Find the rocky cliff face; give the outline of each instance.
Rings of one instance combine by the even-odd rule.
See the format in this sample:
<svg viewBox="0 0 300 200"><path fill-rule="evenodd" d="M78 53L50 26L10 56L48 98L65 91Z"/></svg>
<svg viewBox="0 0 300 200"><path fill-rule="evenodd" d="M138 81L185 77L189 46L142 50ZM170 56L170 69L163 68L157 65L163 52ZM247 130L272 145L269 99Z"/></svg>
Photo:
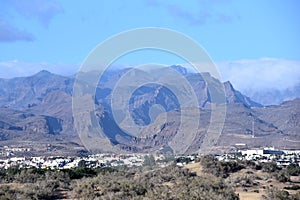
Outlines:
<svg viewBox="0 0 300 200"><path fill-rule="evenodd" d="M28 108L36 106L40 104L43 100L47 94L53 91L61 91L67 94L71 94L73 87L73 79L53 74L47 71L42 71L30 77L22 77L10 79L1 79L0 84L1 89L0 92L0 107L6 107L19 110Z"/></svg>
<svg viewBox="0 0 300 200"><path fill-rule="evenodd" d="M249 97L245 96L238 91L233 88L232 84L228 81L224 83L224 85L226 93L226 101L229 103L241 103L247 107L262 107L262 105L256 102L252 101Z"/></svg>
<svg viewBox="0 0 300 200"><path fill-rule="evenodd" d="M25 141L48 141L49 137L54 141L66 144L74 139L80 141L74 127L74 122L72 112L72 93L75 77L65 77L42 71L32 76L9 79L0 79L0 140L18 143ZM201 119L196 136L188 151L192 151L200 148L207 131L211 118L211 112L210 107L215 103L212 99L212 92L217 96L221 94L218 88L224 87L227 105L227 113L224 128L219 140L215 142L215 146L228 146L238 143L246 143L250 146L269 145L281 146L285 144L289 147L293 147L299 143L299 117L299 98L294 101L286 102L281 105L264 107L234 89L230 82L223 83L206 73L201 74L189 73L180 66L170 66L188 81L196 96L199 106L192 109L200 109ZM183 108L175 94L168 87L157 84L148 84L140 86L132 94L128 103L130 115L136 125L140 126L140 137L134 137L120 128L113 115L111 105L112 93L120 78L131 69L124 69L116 71L110 71L104 74L96 89L95 98L95 123L100 125L113 145L118 145L122 148L138 151L148 151L162 149L170 149L168 142L175 137L180 126L180 115ZM192 113L183 125L185 133L189 133L189 122L199 117ZM147 81L150 72L136 71L134 76L140 76ZM81 85L89 86L88 77L93 76L94 72L86 72L87 81ZM125 95L128 91L128 85L118 85ZM178 80L170 80L171 84L178 84Z"/></svg>
<svg viewBox="0 0 300 200"><path fill-rule="evenodd" d="M254 109L257 113L259 117L271 123L279 129L282 130L285 135L285 139L294 140L299 140L300 138L300 133L299 135L300 129L300 99L296 98L295 100L285 102L280 105L276 106L267 106L263 108L258 109L256 108Z"/></svg>
<svg viewBox="0 0 300 200"><path fill-rule="evenodd" d="M63 129L62 126L62 120L51 116L41 116L43 115L38 116L28 112L18 111L7 108L0 108L0 131L2 140L14 139L18 140L22 138L32 138L30 139L36 138L36 136L46 137L48 134L53 135L60 134Z"/></svg>

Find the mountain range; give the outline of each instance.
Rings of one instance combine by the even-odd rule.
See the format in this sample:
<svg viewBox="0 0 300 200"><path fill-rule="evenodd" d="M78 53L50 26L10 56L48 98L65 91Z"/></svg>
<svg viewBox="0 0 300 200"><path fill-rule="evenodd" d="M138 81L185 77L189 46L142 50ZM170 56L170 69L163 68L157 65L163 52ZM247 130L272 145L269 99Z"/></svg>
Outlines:
<svg viewBox="0 0 300 200"><path fill-rule="evenodd" d="M300 98L273 106L263 106L236 90L229 81L224 83L206 73L200 74L187 72L183 67L176 65L170 67L187 80L197 98L198 107L188 108L183 107L175 95L168 87L153 83L142 85L133 92L128 103L128 110L133 121L138 128L138 136L134 135L119 127L128 120L120 115L114 117L111 102L115 86L119 87L120 95L125 95L128 91L128 85L117 85L122 76L132 70L131 68L115 70L105 72L99 81L93 98L95 106L94 117L94 123L101 125L102 130L111 145L128 152L143 152L172 151L169 142L179 134L179 127L183 127L180 131L189 132L190 122L200 117L199 126L193 138L185 152L191 153L201 149L207 134L212 114L211 106L215 106L212 100L211 91L218 92L218 87L222 86L225 90L226 110L226 116L223 129L217 140L213 144L213 151L226 151L234 148L235 144L242 143L250 147L273 146L280 148L298 148L300 141ZM86 150L75 128L72 110L72 103L73 87L76 80L76 76L67 77L54 74L45 70L31 76L8 79L0 79L0 146L19 146L32 148L31 155L70 154L85 152ZM85 86L90 84L88 80L96 74L92 72L80 72L81 76L85 76L87 81L80 84ZM149 76L149 72L136 71L133 76L139 76L146 81ZM181 114L190 109L189 114L183 122L179 121ZM86 121L87 126L78 131L89 131L88 126L90 122ZM87 149L93 151L106 151L100 147L97 149ZM178 80L170 80L170 84L178 84ZM161 72L150 72L151 73L163 73Z"/></svg>

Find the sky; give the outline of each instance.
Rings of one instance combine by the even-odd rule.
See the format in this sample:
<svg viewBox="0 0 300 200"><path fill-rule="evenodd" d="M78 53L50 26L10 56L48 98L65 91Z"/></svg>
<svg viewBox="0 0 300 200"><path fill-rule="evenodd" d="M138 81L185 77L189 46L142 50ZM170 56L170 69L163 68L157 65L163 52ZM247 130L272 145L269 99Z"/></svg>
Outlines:
<svg viewBox="0 0 300 200"><path fill-rule="evenodd" d="M91 0L86 1L80 0L76 1L68 0L0 0L0 77L7 78L32 74L42 69L47 69L53 72L68 75L76 72L84 60L97 45L112 36L121 32L132 29L146 27L158 27L171 29L182 33L193 39L203 47L219 67L224 80L232 78L235 86L243 85L245 78L254 79L259 76L255 84L244 84L244 87L264 87L270 83L265 73L257 73L261 68L269 72L270 78L275 74L279 74L284 70L285 76L273 77L271 82L279 82L283 84L278 86L280 88L299 83L300 77L300 68L299 64L300 56L300 1L296 0L207 0L191 0L187 1L165 0L132 0L128 1L118 0L105 1ZM125 65L153 62L168 64L175 64L183 62L180 58L160 52L149 51L130 55L118 61Z"/></svg>

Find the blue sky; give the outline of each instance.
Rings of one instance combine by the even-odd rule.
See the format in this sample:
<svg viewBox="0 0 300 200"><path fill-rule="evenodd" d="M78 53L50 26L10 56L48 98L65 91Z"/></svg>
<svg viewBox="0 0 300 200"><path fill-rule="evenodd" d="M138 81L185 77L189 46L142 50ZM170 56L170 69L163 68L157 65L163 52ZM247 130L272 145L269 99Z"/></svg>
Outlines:
<svg viewBox="0 0 300 200"><path fill-rule="evenodd" d="M113 0L109 1L89 0L85 1L59 0L0 0L0 77L9 77L27 75L34 73L42 69L47 69L56 73L67 74L75 73L79 66L92 50L97 45L111 36L130 29L145 27L160 27L172 29L180 32L192 38L204 47L213 60L220 65L220 70L225 79L234 79L238 89L245 77L240 74L240 70L249 71L247 78L256 78L248 75L259 76L256 72L261 66L275 74L280 74L285 67L290 69L284 77L279 76L272 81L284 83L292 77L293 83L289 82L289 86L300 82L300 68L299 64L300 56L300 0L191 0L187 1L161 0ZM144 51L130 55L118 61L124 64L136 64L152 62L168 64L174 64L182 62L179 58L159 52ZM257 87L272 83L263 81L266 79L262 76ZM254 85L250 83L246 87Z"/></svg>
<svg viewBox="0 0 300 200"><path fill-rule="evenodd" d="M289 0L285 1L279 0L249 1L209 0L171 1L145 0L117 1L74 1L68 0L54 1L32 0L0 0L0 61L15 60L30 62L81 63L91 50L98 44L109 37L122 31L130 29L149 26L170 28L183 33L194 39L203 46L215 61L224 61L242 59L255 59L265 57L269 57L300 60L300 2L296 0Z"/></svg>

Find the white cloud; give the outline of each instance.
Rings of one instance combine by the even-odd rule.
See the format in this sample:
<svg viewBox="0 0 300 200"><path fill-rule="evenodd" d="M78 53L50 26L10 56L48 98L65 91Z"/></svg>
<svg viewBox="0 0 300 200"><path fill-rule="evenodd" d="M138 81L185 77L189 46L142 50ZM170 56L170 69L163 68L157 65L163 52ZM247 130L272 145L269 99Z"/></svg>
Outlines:
<svg viewBox="0 0 300 200"><path fill-rule="evenodd" d="M273 105L282 103L283 101L290 100L300 96L300 60L289 60L273 58L263 58L259 59L246 59L233 61L217 62L215 64L219 72L223 82L229 81L233 84L234 88L253 100L265 105ZM212 67L211 63L199 62L193 64L199 68L200 65L204 73L205 69L209 69ZM190 72L195 72L188 63L182 66L189 67ZM218 75L213 77L219 77Z"/></svg>
<svg viewBox="0 0 300 200"><path fill-rule="evenodd" d="M294 60L289 60L269 58L264 58L260 59L231 61L227 62L216 63L219 69L224 81L229 80L235 87L237 89L243 92L246 91L263 91L272 89L283 90L293 87L300 83L300 61Z"/></svg>

